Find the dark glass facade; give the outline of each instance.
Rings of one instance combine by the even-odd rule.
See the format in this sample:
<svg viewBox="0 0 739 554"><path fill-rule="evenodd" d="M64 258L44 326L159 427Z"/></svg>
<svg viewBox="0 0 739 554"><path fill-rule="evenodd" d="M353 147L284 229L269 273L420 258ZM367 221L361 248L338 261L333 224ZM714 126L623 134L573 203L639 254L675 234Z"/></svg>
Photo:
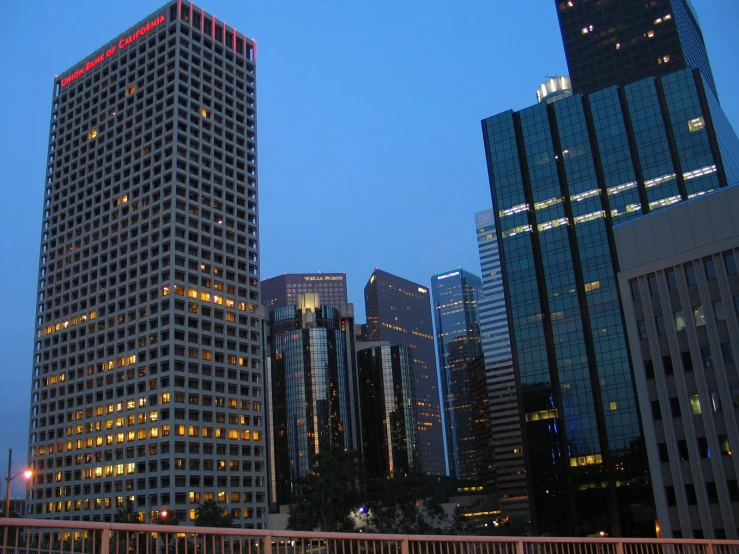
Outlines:
<svg viewBox="0 0 739 554"><path fill-rule="evenodd" d="M353 330L350 318L343 316L337 308L319 304L315 295L298 296L299 305L276 309L270 313L268 342L270 382L270 456L271 502L279 504L292 503L300 493L295 481L309 471L312 457L325 447L337 445L347 450L358 450L360 446L357 416L357 397L353 348Z"/></svg>
<svg viewBox="0 0 739 554"><path fill-rule="evenodd" d="M261 292L262 304L266 307L268 312L275 309L295 305L299 294L316 293L320 295L321 302L325 305L332 306L339 308L348 304L346 273L308 273L306 274L285 274L275 277L266 279L261 282Z"/></svg>
<svg viewBox="0 0 739 554"><path fill-rule="evenodd" d="M371 341L387 341L393 344L403 344L412 349L418 416L418 424L422 472L431 475L442 475L446 473L437 373L429 288L376 268L364 289L367 320L365 338Z"/></svg>
<svg viewBox="0 0 739 554"><path fill-rule="evenodd" d="M622 85L651 76L661 76L686 68L698 68L703 73L707 88L717 97L717 93L701 30L696 16L687 0L609 0L598 2L583 0L555 0L558 10L559 20L573 91L585 94L613 85Z"/></svg>
<svg viewBox="0 0 739 554"><path fill-rule="evenodd" d="M493 469L491 435L488 430L490 423L489 406L478 316L478 304L481 293L482 282L480 278L462 269L455 269L432 277L432 290L436 338L444 415L449 475L461 479L474 479L491 478Z"/></svg>
<svg viewBox="0 0 739 554"><path fill-rule="evenodd" d="M413 369L413 358L411 349L403 345L378 344L365 348L358 342L357 360L359 389L362 412L362 425L365 460L368 476L374 478L409 473L420 468L417 410Z"/></svg>
<svg viewBox="0 0 739 554"><path fill-rule="evenodd" d="M614 86L585 96L579 94L549 105L536 105L519 112L507 111L482 122L509 315L514 363L520 396L529 492L536 531L562 535L585 535L603 530L616 535L653 535L655 531L650 484L616 279L617 264L613 247L612 225L724 186L734 179L721 153L739 151L737 137L726 128L720 137L713 122L724 117L698 70L683 70L657 79L649 78L621 87Z"/></svg>

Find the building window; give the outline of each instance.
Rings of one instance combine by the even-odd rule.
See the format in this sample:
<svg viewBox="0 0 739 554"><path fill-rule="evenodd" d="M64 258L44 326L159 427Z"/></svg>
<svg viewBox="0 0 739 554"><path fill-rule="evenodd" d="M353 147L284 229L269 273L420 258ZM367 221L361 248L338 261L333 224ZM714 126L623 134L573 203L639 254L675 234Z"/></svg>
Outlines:
<svg viewBox="0 0 739 554"><path fill-rule="evenodd" d="M703 117L698 117L688 121L688 127L690 132L694 132L702 130L705 128L705 123Z"/></svg>
<svg viewBox="0 0 739 554"><path fill-rule="evenodd" d="M659 401L652 401L651 404L652 415L654 420L658 421L662 420L661 408L660 407Z"/></svg>
<svg viewBox="0 0 739 554"><path fill-rule="evenodd" d="M730 342L726 342L721 344L722 354L724 363L728 365L729 364L734 364L735 360L732 346Z"/></svg>
<svg viewBox="0 0 739 554"><path fill-rule="evenodd" d="M665 274L667 279L668 287L669 291L674 291L678 289L678 286L676 276L676 272L673 270L668 270Z"/></svg>
<svg viewBox="0 0 739 554"><path fill-rule="evenodd" d="M739 387L733 387L731 390L732 399L733 407L735 408L739 408Z"/></svg>
<svg viewBox="0 0 739 554"><path fill-rule="evenodd" d="M211 111L205 108L203 108L202 107L201 112L202 117L210 119L211 117Z"/></svg>
<svg viewBox="0 0 739 554"><path fill-rule="evenodd" d="M682 310L677 310L679 311L674 312L674 323L676 331L680 331L685 329L685 321Z"/></svg>
<svg viewBox="0 0 739 554"><path fill-rule="evenodd" d="M690 505L697 505L697 498L694 484L686 484L685 487L687 502Z"/></svg>
<svg viewBox="0 0 739 554"><path fill-rule="evenodd" d="M136 91L136 85L130 85L127 89L127 95L131 95L135 93Z"/></svg>
<svg viewBox="0 0 739 554"><path fill-rule="evenodd" d="M635 280L630 283L631 287L631 291L633 300L637 301L641 299L640 289L638 281Z"/></svg>
<svg viewBox="0 0 739 554"><path fill-rule="evenodd" d="M737 265L735 256L733 252L724 254L724 260L728 274L737 274Z"/></svg>
<svg viewBox="0 0 739 554"><path fill-rule="evenodd" d="M659 289L657 279L655 275L652 275L648 277L648 280L650 293L653 297L659 294Z"/></svg>
<svg viewBox="0 0 739 554"><path fill-rule="evenodd" d="M666 355L662 357L662 358L664 373L666 376L673 375L674 371L672 362L671 357L670 355Z"/></svg>
<svg viewBox="0 0 739 554"><path fill-rule="evenodd" d="M721 300L713 302L713 307L715 315L717 321L721 321L726 320L726 315L723 303Z"/></svg>
<svg viewBox="0 0 739 554"><path fill-rule="evenodd" d="M684 372L689 372L693 371L692 358L690 352L681 352L681 359L683 366Z"/></svg>
<svg viewBox="0 0 739 554"><path fill-rule="evenodd" d="M728 456L732 455L732 453L727 434L723 434L718 436L721 453L724 456Z"/></svg>
<svg viewBox="0 0 739 554"><path fill-rule="evenodd" d="M695 326L697 327L705 325L705 317L704 310L702 306L698 306L693 309Z"/></svg>
<svg viewBox="0 0 739 554"><path fill-rule="evenodd" d="M664 316L660 315L655 317L655 322L658 334L659 335L665 335L666 333L666 328Z"/></svg>
<svg viewBox="0 0 739 554"><path fill-rule="evenodd" d="M701 410L700 400L698 394L694 394L689 396L690 403L692 415L699 415L702 413Z"/></svg>
<svg viewBox="0 0 739 554"><path fill-rule="evenodd" d="M668 506L676 506L676 497L673 485L669 485L665 487L665 493L666 499Z"/></svg>
<svg viewBox="0 0 739 554"><path fill-rule="evenodd" d="M722 405L720 395L718 389L710 392L712 407L714 412L718 412L722 410Z"/></svg>
<svg viewBox="0 0 739 554"><path fill-rule="evenodd" d="M688 460L689 458L687 446L687 442L684 440L678 440L677 443L678 449L678 453L681 460Z"/></svg>
<svg viewBox="0 0 739 554"><path fill-rule="evenodd" d="M717 279L717 276L715 266L713 259L707 259L703 261L707 280L711 281Z"/></svg>
<svg viewBox="0 0 739 554"><path fill-rule="evenodd" d="M645 320L641 320L637 322L637 323L639 335L642 340L646 340L648 338L646 325Z"/></svg>
<svg viewBox="0 0 739 554"><path fill-rule="evenodd" d="M710 458L711 456L707 438L705 437L697 437L697 444L700 458Z"/></svg>
<svg viewBox="0 0 739 554"><path fill-rule="evenodd" d="M662 442L664 443L658 443L658 448L660 460L661 463L668 463L669 461L669 456L667 447L666 443Z"/></svg>
<svg viewBox="0 0 739 554"><path fill-rule="evenodd" d="M711 352L710 347L701 347L701 352L703 363L703 367L707 369L713 368L714 366Z"/></svg>
<svg viewBox="0 0 739 554"><path fill-rule="evenodd" d="M697 280L694 266L691 264L685 266L685 272L686 280L689 286L693 286L697 284Z"/></svg>
<svg viewBox="0 0 739 554"><path fill-rule="evenodd" d="M88 134L88 140L90 140L96 138L98 133L97 130L98 129L92 129Z"/></svg>
<svg viewBox="0 0 739 554"><path fill-rule="evenodd" d="M655 377L653 364L651 360L645 360L644 362L644 366L645 374L647 379L654 379Z"/></svg>
<svg viewBox="0 0 739 554"><path fill-rule="evenodd" d="M677 397L674 397L670 398L670 405L673 418L677 418L681 417L681 411L680 407L679 400Z"/></svg>

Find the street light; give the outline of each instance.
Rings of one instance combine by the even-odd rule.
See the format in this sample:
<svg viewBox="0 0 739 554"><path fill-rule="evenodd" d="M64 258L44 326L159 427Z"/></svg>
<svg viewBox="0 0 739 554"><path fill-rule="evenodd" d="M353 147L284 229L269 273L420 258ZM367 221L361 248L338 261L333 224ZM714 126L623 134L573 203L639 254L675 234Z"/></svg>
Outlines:
<svg viewBox="0 0 739 554"><path fill-rule="evenodd" d="M12 449L9 449L8 468L7 476L5 477L6 483L5 517L10 518L11 488L11 481L22 474L27 481L33 476L33 472L29 469L23 470L11 476L12 460Z"/></svg>

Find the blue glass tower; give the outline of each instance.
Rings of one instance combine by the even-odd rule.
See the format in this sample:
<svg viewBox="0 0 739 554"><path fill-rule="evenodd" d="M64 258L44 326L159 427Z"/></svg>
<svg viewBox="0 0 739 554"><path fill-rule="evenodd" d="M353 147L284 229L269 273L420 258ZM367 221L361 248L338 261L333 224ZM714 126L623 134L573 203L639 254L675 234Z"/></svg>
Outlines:
<svg viewBox="0 0 739 554"><path fill-rule="evenodd" d="M484 120L482 124L508 310L514 366L523 418L524 450L530 500L535 530L560 535L588 535L602 530L615 535L653 536L655 521L650 482L617 283L618 264L613 247L613 225L739 181L739 142L718 105L718 100L699 69L686 69L659 77L651 77L622 86L611 86L586 95L578 94L549 105L538 104L517 112L508 111Z"/></svg>
<svg viewBox="0 0 739 554"><path fill-rule="evenodd" d="M479 427L481 406L488 410L480 331L477 308L482 284L480 278L460 268L432 276L431 286L437 348L440 372L449 475L461 479L484 479L491 476L493 465L488 435ZM487 435L487 444L482 444ZM485 413L485 422L489 416Z"/></svg>

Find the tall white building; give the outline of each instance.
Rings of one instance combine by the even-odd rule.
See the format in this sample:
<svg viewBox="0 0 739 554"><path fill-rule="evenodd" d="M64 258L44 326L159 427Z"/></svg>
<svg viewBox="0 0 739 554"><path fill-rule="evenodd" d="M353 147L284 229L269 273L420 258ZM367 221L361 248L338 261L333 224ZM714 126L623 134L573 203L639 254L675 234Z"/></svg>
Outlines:
<svg viewBox="0 0 739 554"><path fill-rule="evenodd" d="M29 461L34 473L26 510L30 517L106 521L129 503L145 521L155 521L163 507L183 522L193 518L196 506L211 498L227 509L239 527L262 527L266 516L266 477L260 324L257 201L255 42L188 2L173 0L56 77L54 83L44 199L31 399Z"/></svg>
<svg viewBox="0 0 739 554"><path fill-rule="evenodd" d="M528 496L519 411L511 350L505 295L502 278L493 210L489 209L475 214L475 218L482 279L482 293L478 305L478 310L482 347L485 364L493 438L496 474L502 509L507 515L528 518L529 514Z"/></svg>

